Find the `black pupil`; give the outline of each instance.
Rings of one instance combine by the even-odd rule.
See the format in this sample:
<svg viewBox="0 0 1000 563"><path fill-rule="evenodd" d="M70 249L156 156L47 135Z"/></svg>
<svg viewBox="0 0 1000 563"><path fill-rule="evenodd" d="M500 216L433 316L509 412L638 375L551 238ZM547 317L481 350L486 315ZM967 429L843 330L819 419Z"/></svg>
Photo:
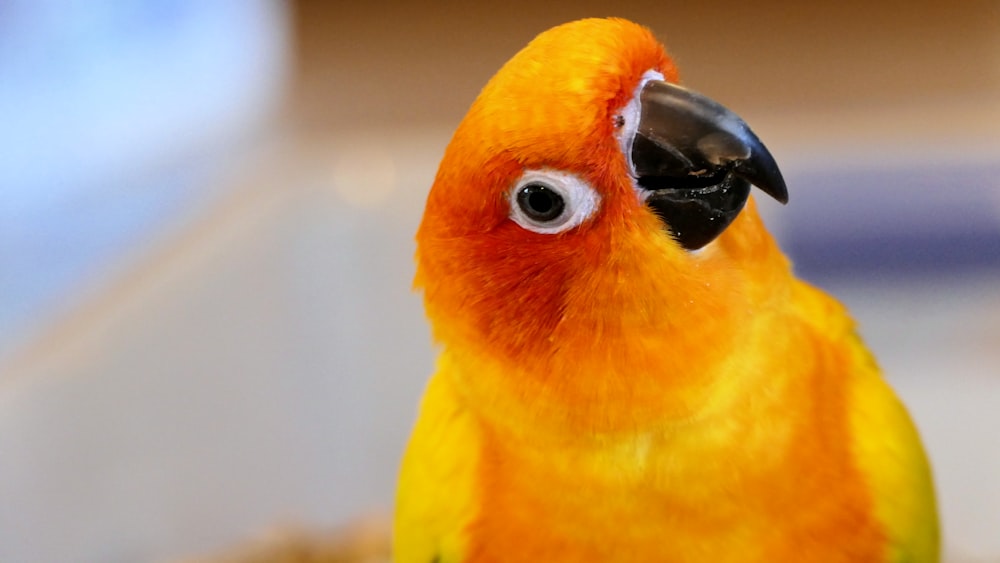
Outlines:
<svg viewBox="0 0 1000 563"><path fill-rule="evenodd" d="M532 219L539 221L550 221L559 217L565 208L565 203L563 199L557 192L545 185L533 183L525 186L518 193L518 204L524 213Z"/></svg>

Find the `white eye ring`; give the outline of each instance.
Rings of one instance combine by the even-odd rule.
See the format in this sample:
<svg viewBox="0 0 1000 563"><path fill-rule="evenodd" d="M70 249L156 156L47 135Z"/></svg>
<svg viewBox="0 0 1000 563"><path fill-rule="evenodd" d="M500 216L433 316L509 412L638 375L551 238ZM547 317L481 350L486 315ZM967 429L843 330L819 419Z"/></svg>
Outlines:
<svg viewBox="0 0 1000 563"><path fill-rule="evenodd" d="M660 72L653 70L648 70L642 76L630 100L619 112L617 116L620 120L621 125L618 129L617 136L630 171L634 175L635 166L632 160L632 147L641 115L641 93L646 84L652 80L664 81L665 77Z"/></svg>
<svg viewBox="0 0 1000 563"><path fill-rule="evenodd" d="M523 228L541 234L555 234L563 232L579 225L593 215L599 206L600 196L589 184L573 174L552 170L533 170L525 172L515 185L508 197L510 208L510 218Z"/></svg>

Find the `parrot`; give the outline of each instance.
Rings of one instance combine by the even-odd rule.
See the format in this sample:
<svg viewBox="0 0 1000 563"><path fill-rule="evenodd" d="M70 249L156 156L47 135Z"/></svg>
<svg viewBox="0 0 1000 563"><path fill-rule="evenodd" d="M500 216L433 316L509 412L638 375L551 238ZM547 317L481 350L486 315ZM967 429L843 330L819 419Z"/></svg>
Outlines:
<svg viewBox="0 0 1000 563"><path fill-rule="evenodd" d="M884 378L844 305L798 277L763 223L750 188L786 204L789 194L775 159L745 122L722 104L679 84L678 68L649 28L620 18L589 18L556 26L538 35L501 67L477 96L444 151L417 230L414 287L421 294L438 355L400 464L392 526L392 556L397 563L587 562L933 562L939 559L938 519L931 467L912 419Z"/></svg>

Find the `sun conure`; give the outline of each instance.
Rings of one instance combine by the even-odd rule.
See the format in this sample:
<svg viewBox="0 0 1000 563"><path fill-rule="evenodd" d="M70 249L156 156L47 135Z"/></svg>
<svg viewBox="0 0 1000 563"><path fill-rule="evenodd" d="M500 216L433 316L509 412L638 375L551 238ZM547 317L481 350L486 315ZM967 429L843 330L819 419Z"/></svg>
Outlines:
<svg viewBox="0 0 1000 563"><path fill-rule="evenodd" d="M937 562L938 529L931 473L915 429L839 302L794 277L788 261L766 230L749 195L752 186L785 203L787 190L773 157L741 118L709 98L679 86L677 68L648 29L622 19L586 19L546 30L506 63L482 90L446 148L419 227L416 281L441 352L401 468L395 521L394 558L398 563L567 562Z"/></svg>

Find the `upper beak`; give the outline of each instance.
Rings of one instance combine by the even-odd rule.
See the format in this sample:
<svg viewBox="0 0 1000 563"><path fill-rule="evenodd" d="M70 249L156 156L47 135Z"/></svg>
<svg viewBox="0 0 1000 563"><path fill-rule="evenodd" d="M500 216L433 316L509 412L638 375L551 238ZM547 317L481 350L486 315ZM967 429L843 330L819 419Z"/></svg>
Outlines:
<svg viewBox="0 0 1000 563"><path fill-rule="evenodd" d="M640 93L641 112L630 155L633 170L639 187L648 191L646 201L668 226L681 245L688 249L700 248L715 239L736 217L748 199L751 183L783 204L789 200L785 183L772 156L743 120L722 105L696 92L663 81L649 80Z"/></svg>

